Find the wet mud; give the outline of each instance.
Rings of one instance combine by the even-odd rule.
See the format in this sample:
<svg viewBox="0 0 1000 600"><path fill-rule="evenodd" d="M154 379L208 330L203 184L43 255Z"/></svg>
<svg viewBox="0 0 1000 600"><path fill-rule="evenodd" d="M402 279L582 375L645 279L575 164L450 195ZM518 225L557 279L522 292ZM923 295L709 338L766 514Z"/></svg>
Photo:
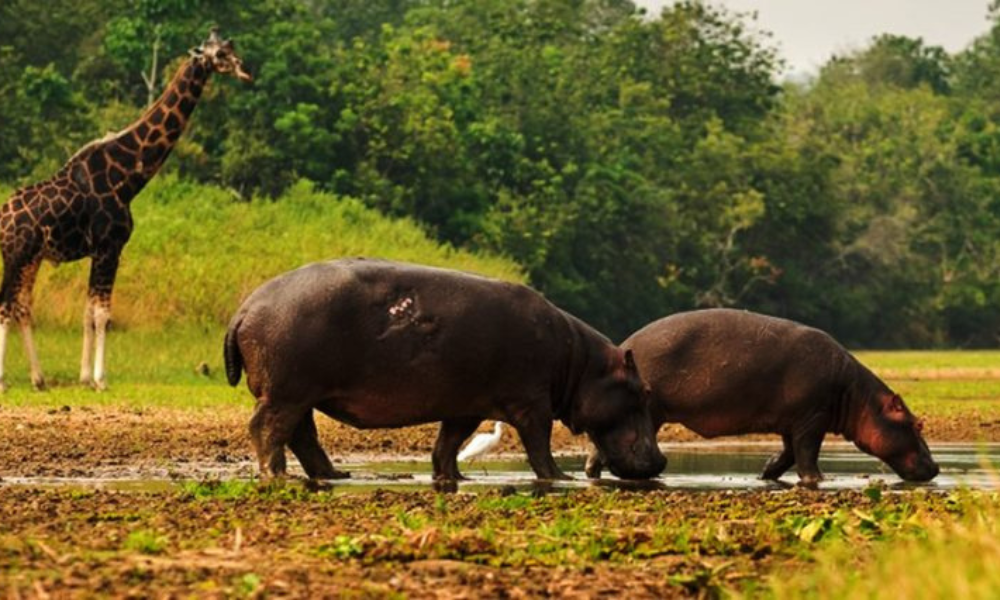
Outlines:
<svg viewBox="0 0 1000 600"><path fill-rule="evenodd" d="M119 478L196 479L219 476L249 477L256 469L247 431L250 408L226 406L216 410L129 409L102 407L44 409L0 406L0 477L87 478ZM317 419L321 442L335 463L353 464L391 459L428 463L438 427L434 424L393 430L358 430L323 417ZM929 417L925 430L928 439L933 442L1000 442L1000 421L970 418ZM585 436L573 436L565 427L555 424L551 445L556 456L580 456L590 449ZM705 441L695 434L677 425L667 425L658 433L661 444ZM523 449L515 433L509 429L495 452L502 457L522 457ZM747 436L739 438L720 438L724 441L777 441L777 436ZM491 428L488 421L481 426L483 433Z"/></svg>

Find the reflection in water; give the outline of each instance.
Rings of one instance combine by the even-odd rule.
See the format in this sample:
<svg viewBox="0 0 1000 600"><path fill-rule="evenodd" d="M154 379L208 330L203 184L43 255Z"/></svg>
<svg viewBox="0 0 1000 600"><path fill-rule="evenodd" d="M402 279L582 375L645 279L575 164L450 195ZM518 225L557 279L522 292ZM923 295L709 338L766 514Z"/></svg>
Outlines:
<svg viewBox="0 0 1000 600"><path fill-rule="evenodd" d="M485 462L486 473L476 468L465 473L471 480L460 482L433 482L429 461L405 462L376 462L344 465L352 474L351 479L322 482L321 488L344 492L362 492L376 489L413 490L435 489L447 492L471 492L495 490L539 494L595 487L609 487L639 491L658 490L782 490L794 485L798 480L793 468L778 482L759 480L758 476L768 458L781 446L769 443L705 442L663 445L662 449L668 458L668 469L657 479L646 481L627 481L611 478L588 481L583 472L585 456L571 456L557 459L558 466L575 479L567 481L537 481L525 460ZM846 443L829 443L825 445L819 462L826 479L818 487L822 490L860 489L879 481L895 489L951 489L961 486L980 489L1000 489L1000 445L942 444L932 446L931 450L942 471L932 482L920 484L904 483L883 463ZM0 485L97 487L139 491L156 491L176 489L180 483L163 478L111 478L5 478ZM240 479L238 472L220 478ZM206 478L219 476L206 471Z"/></svg>

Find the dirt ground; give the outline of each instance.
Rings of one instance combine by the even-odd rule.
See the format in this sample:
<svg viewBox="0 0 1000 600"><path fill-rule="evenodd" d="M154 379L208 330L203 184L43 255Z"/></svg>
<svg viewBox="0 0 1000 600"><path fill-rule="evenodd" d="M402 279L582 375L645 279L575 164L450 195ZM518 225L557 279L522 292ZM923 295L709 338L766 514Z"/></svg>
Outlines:
<svg viewBox="0 0 1000 600"><path fill-rule="evenodd" d="M249 404L245 410L230 406L214 411L154 409L132 410L116 408L79 408L43 409L0 406L0 477L36 477L163 476L190 478L204 476L205 469L230 473L236 464L244 465L253 458L246 429L251 410ZM323 444L333 460L354 462L389 457L429 461L437 429L436 424L395 430L357 430L320 416L317 420ZM985 418L932 416L926 419L925 434L930 441L1000 441L1000 421ZM556 453L585 453L588 447L585 437L573 435L558 423L553 431L552 446ZM679 426L669 425L661 429L659 437L662 442L694 441L702 438ZM524 453L515 434L505 435L498 452L517 455ZM756 436L742 439L777 440L775 436ZM491 424L485 423L481 429L487 431Z"/></svg>
<svg viewBox="0 0 1000 600"><path fill-rule="evenodd" d="M779 494L728 492L695 493L675 492L630 493L595 490L533 498L502 493L437 495L432 492L375 492L368 494L307 493L291 489L221 498L184 493L157 494L0 487L0 592L9 597L308 597L515 598L538 597L717 597L720 589L741 589L802 565L804 545L796 523L865 511L906 516L913 512L906 497L889 495L876 500L861 492L820 493L797 490ZM927 496L922 501L925 515L948 510L944 497Z"/></svg>
<svg viewBox="0 0 1000 600"><path fill-rule="evenodd" d="M722 546L683 548L648 556L614 555L580 558L595 550L562 547L559 528L565 513L528 511L532 522L498 525L482 521L497 516L474 503L506 500L501 489L483 495L457 494L444 501L432 491L242 497L198 499L177 491L152 493L60 488L35 489L6 484L23 477L113 477L245 480L256 473L246 429L251 407L227 406L216 410L130 409L103 407L40 409L0 405L0 598L121 597L261 597L387 596L452 598L557 596L702 597L796 564L796 555L784 556L776 567L759 531L729 534ZM618 530L632 545L636 522L658 527L657 511L672 510L674 527L684 528L688 519L714 505L726 528L739 532L756 518L725 507L726 493L656 493L630 500L635 508L601 507L613 493L591 490L573 494L572 510L598 507L588 524L565 539ZM318 418L322 442L335 461L366 461L376 457L428 461L437 428L433 425L396 430L359 431L325 418ZM931 441L1000 441L1000 421L932 417L926 427ZM464 520L447 531L432 523L410 529L393 524L443 502ZM587 442L557 424L552 443L555 453L586 453ZM809 513L841 498L841 494L788 498L789 506ZM661 429L661 442L700 439L678 426ZM508 548L489 533L501 525L524 550ZM520 456L523 451L515 435L506 435L499 451ZM857 491L844 500L850 507L867 501ZM740 496L748 506L775 495ZM594 544L622 544L602 534Z"/></svg>

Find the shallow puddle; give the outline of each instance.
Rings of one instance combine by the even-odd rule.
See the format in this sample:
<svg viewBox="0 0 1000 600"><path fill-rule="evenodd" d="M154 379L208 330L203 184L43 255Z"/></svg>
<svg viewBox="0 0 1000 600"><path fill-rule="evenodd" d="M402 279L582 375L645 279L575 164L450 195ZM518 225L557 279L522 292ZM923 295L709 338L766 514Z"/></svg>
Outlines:
<svg viewBox="0 0 1000 600"><path fill-rule="evenodd" d="M601 480L587 480L583 472L585 456L566 456L557 458L557 464L575 480L538 483L525 460L495 460L463 466L463 473L471 480L459 483L458 490L471 492L504 489L522 491L572 490L598 486L628 489L697 490L780 490L795 484L797 477L792 470L778 482L763 482L757 477L767 459L781 447L772 443L705 442L662 445L668 460L668 470L657 479L649 481L622 481L607 475ZM930 448L942 471L932 482L917 484L904 483L886 465L845 443L829 443L825 445L819 462L826 479L819 485L821 490L861 489L879 481L893 488L910 489L922 488L944 490L965 487L979 489L1000 489L1000 444L938 444ZM185 464L185 477L171 476L169 467L144 473L138 469L92 477L58 478L7 477L0 480L0 486L54 487L59 486L153 492L179 489L185 481L212 479L245 479L255 470L251 464L239 463L221 467L216 464ZM354 493L378 489L423 490L434 486L429 461L388 460L338 464L338 468L349 470L353 477L323 485L337 492Z"/></svg>

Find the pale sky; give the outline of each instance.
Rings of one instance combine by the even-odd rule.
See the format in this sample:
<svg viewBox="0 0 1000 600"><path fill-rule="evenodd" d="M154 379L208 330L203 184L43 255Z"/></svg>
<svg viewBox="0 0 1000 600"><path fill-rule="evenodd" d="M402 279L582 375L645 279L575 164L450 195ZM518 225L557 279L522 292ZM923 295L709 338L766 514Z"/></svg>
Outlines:
<svg viewBox="0 0 1000 600"><path fill-rule="evenodd" d="M722 5L734 12L757 11L756 28L773 33L772 41L788 64L788 72L798 74L814 72L833 55L864 47L875 34L888 33L923 38L925 44L941 46L951 53L965 49L974 38L988 31L990 26L987 16L989 0L713 0L711 4ZM638 6L646 8L650 15L658 15L663 6L673 4L672 0L633 0Z"/></svg>

